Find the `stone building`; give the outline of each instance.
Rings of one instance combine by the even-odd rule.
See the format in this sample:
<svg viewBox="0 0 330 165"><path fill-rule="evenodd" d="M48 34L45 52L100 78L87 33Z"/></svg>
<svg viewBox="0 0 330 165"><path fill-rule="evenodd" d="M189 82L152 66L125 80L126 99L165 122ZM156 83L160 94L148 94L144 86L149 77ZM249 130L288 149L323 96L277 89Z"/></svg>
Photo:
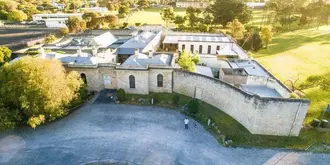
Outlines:
<svg viewBox="0 0 330 165"><path fill-rule="evenodd" d="M120 38L114 35L109 31L99 33L90 32L86 35L72 36L64 39L58 43L44 46L41 50L41 58L61 60L67 71L76 71L80 73L81 77L87 85L90 91L100 91L104 89L124 89L127 93L147 95L151 92L160 93L170 93L174 92L197 98L210 104L222 110L237 120L253 134L293 136L298 136L309 105L309 100L290 98L291 91L256 61L248 58L245 52L235 43L221 34L197 34L189 33L177 34L166 34L162 43L162 32L138 32L130 37L130 31L127 38ZM176 51L157 52L161 44L166 48L173 46L175 51L184 49L201 52L201 58L208 58L215 63L219 61L222 63L217 77L212 72L211 67L207 65L201 66L197 64L195 73L182 71L176 63L178 56ZM219 54L228 54L233 52L238 54L233 58L218 58ZM125 58L120 57L125 54Z"/></svg>

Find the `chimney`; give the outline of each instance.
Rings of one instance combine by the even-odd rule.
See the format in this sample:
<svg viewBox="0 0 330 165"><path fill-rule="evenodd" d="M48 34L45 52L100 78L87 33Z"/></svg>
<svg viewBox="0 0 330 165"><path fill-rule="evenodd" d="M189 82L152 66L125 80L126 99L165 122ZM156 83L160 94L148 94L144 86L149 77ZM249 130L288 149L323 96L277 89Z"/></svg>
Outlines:
<svg viewBox="0 0 330 165"><path fill-rule="evenodd" d="M45 56L45 52L43 47L42 46L39 50L39 51L41 55L41 56Z"/></svg>
<svg viewBox="0 0 330 165"><path fill-rule="evenodd" d="M133 55L138 55L139 53L139 49L137 47L135 50L135 54Z"/></svg>
<svg viewBox="0 0 330 165"><path fill-rule="evenodd" d="M149 55L148 56L150 59L153 58L153 54L152 50L149 50Z"/></svg>
<svg viewBox="0 0 330 165"><path fill-rule="evenodd" d="M79 48L77 51L77 55L80 56L82 56L82 50Z"/></svg>
<svg viewBox="0 0 330 165"><path fill-rule="evenodd" d="M98 52L98 49L94 47L92 49L92 54L93 56L97 56Z"/></svg>

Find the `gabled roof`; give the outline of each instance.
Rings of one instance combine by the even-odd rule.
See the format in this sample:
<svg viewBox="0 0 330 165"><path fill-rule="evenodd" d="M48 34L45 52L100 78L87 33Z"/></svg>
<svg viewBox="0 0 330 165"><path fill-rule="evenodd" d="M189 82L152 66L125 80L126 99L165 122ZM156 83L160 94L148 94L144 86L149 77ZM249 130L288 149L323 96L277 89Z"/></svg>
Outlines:
<svg viewBox="0 0 330 165"><path fill-rule="evenodd" d="M105 32L107 33L104 33L98 36L93 38L89 45L94 46L104 47L108 47L109 46L117 41L116 37L111 34L110 32Z"/></svg>

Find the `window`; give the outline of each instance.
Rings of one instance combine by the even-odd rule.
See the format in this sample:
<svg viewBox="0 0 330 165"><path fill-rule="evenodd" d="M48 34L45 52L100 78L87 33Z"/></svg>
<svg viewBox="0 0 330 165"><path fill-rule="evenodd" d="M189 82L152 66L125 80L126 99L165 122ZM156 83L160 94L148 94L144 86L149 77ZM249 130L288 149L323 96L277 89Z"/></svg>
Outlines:
<svg viewBox="0 0 330 165"><path fill-rule="evenodd" d="M163 75L162 74L158 74L157 77L157 87L163 87Z"/></svg>
<svg viewBox="0 0 330 165"><path fill-rule="evenodd" d="M220 50L220 46L217 46L216 50L218 50L216 51Z"/></svg>
<svg viewBox="0 0 330 165"><path fill-rule="evenodd" d="M199 45L199 54L202 54L203 46L201 45Z"/></svg>
<svg viewBox="0 0 330 165"><path fill-rule="evenodd" d="M183 43L182 47L182 51L186 50L185 49L185 45Z"/></svg>
<svg viewBox="0 0 330 165"><path fill-rule="evenodd" d="M85 84L87 85L87 78L85 74L83 73L82 72L80 76L84 83Z"/></svg>
<svg viewBox="0 0 330 165"><path fill-rule="evenodd" d="M130 88L135 88L135 77L132 75L130 75L129 78L129 82Z"/></svg>
<svg viewBox="0 0 330 165"><path fill-rule="evenodd" d="M191 53L194 53L194 45L190 45L190 49Z"/></svg>
<svg viewBox="0 0 330 165"><path fill-rule="evenodd" d="M208 48L208 52L206 53L211 54L211 45L209 45Z"/></svg>

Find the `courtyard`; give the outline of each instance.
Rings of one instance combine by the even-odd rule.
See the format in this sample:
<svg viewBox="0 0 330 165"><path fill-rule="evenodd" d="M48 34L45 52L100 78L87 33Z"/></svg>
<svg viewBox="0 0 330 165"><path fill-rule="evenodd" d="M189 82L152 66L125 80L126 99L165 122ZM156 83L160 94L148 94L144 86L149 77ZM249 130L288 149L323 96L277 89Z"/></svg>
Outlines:
<svg viewBox="0 0 330 165"><path fill-rule="evenodd" d="M108 162L108 164L135 164L153 165L160 164L197 165L228 164L292 164L328 164L330 155L324 154L316 154L301 152L293 152L289 150L271 149L241 148L226 148L221 146L212 135L194 120L190 119L189 130L185 130L183 124L184 116L180 112L163 108L148 106L122 105L115 104L89 104L64 118L41 126L34 130L28 127L22 127L13 131L3 132L0 133L0 164L53 164L57 165L86 164L96 162Z"/></svg>

